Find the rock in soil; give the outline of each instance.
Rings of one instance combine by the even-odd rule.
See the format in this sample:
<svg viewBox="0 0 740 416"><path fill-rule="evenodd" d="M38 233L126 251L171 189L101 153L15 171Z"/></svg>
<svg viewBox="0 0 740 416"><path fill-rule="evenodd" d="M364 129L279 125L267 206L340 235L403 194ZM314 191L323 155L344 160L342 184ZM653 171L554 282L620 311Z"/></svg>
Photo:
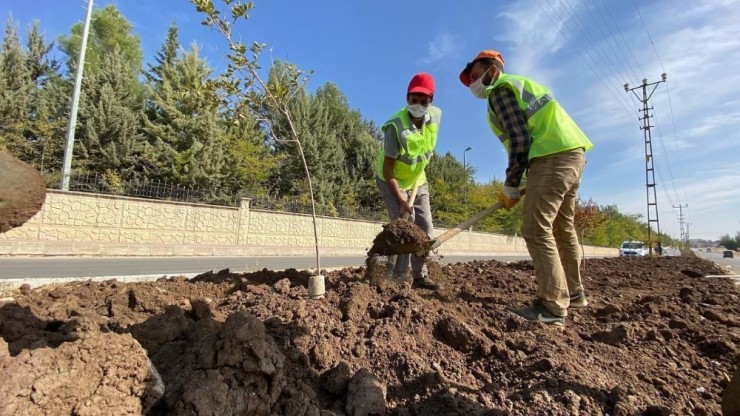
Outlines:
<svg viewBox="0 0 740 416"><path fill-rule="evenodd" d="M352 378L348 387L347 401L345 409L348 415L353 416L383 416L386 412L386 388L367 368L361 368Z"/></svg>
<svg viewBox="0 0 740 416"><path fill-rule="evenodd" d="M43 176L31 166L3 152L0 152L0 234L20 226L34 216L41 208L45 202L46 186Z"/></svg>
<svg viewBox="0 0 740 416"><path fill-rule="evenodd" d="M680 271L693 270L702 275L723 274L719 266L696 257L590 260L582 278L592 307L570 311L564 331L551 331L536 323L524 321L505 311L505 306L528 304L536 290L530 262L479 261L436 266L433 279L450 290L444 295L403 285L370 286L365 268L350 268L326 273L327 297L318 301L307 301L307 274L298 270L208 273L192 280L178 277L149 282L78 282L13 292L0 301L0 414L297 415L397 414L414 415L574 415L627 414L718 415L738 397L728 385L740 359L739 293L730 279L690 277Z"/></svg>

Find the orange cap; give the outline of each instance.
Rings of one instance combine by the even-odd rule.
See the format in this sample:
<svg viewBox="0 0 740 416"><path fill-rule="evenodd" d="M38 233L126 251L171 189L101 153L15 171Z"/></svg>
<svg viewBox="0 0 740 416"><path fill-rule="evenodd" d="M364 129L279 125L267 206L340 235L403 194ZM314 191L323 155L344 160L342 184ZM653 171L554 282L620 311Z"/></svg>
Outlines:
<svg viewBox="0 0 740 416"><path fill-rule="evenodd" d="M470 62L466 66L460 74L459 79L466 87L470 86L471 82L469 75L470 71L475 63L479 60L484 58L488 58L493 59L501 63L502 67L504 64L504 60L502 56L498 51L492 50L484 50L479 52L475 58Z"/></svg>
<svg viewBox="0 0 740 416"><path fill-rule="evenodd" d="M420 93L432 96L434 95L435 87L435 83L434 79L430 74L421 72L414 75L410 82L407 90L407 94L414 93Z"/></svg>

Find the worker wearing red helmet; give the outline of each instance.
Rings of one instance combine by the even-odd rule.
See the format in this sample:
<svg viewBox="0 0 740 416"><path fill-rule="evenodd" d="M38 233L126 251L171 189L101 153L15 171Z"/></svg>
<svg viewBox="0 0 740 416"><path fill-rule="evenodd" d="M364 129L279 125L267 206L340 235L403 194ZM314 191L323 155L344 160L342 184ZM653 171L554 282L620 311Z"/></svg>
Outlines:
<svg viewBox="0 0 740 416"><path fill-rule="evenodd" d="M392 221L408 214L410 219L432 238L433 228L428 187L425 171L435 149L442 110L432 105L435 88L434 78L426 73L417 73L411 80L408 86L406 96L407 105L394 114L382 127L384 138L383 145L378 154L376 182ZM437 284L429 278L425 258L421 256L407 254L389 258L388 274L397 279L405 279L410 262L414 279L412 286L418 288L437 289ZM416 183L418 190L414 201L408 200Z"/></svg>
<svg viewBox="0 0 740 416"><path fill-rule="evenodd" d="M508 210L519 201L522 176L527 172L526 195L523 208L522 234L534 265L537 284L537 293L532 305L520 308L508 307L509 311L528 320L543 322L552 327L564 327L568 307L586 307L588 304L580 278L578 240L574 225L574 217L577 194L585 164L585 152L592 147L592 143L555 99L547 88L526 77L504 73L504 59L498 51L486 50L479 53L460 73L460 81L470 89L474 97L487 101L487 118L490 127L508 152L508 163L504 185L499 198Z"/></svg>

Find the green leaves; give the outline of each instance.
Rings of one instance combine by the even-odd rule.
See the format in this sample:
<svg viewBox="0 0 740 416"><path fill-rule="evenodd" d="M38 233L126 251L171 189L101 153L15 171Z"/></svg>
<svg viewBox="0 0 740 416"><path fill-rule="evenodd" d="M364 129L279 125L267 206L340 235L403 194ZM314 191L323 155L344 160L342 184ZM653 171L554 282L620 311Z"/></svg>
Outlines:
<svg viewBox="0 0 740 416"><path fill-rule="evenodd" d="M114 5L110 4L103 8L94 10L91 21L91 26L85 58L85 71L94 72L99 71L105 54L118 47L126 58L126 62L134 72L138 75L142 68L143 55L140 37L132 32L133 26ZM77 23L71 29L70 36L64 36L59 39L60 48L68 56L68 71L73 74L77 66L77 60L79 56L80 41L83 29L83 23Z"/></svg>

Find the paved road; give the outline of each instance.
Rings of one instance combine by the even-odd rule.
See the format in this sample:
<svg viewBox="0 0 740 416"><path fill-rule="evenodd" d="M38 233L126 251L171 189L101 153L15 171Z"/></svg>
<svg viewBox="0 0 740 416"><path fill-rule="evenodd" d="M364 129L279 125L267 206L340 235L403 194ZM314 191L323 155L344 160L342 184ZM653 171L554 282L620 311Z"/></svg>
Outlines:
<svg viewBox="0 0 740 416"><path fill-rule="evenodd" d="M10 257L0 258L0 279L69 278L113 277L146 275L150 276L204 273L211 270L216 271L227 268L234 272L254 271L263 269L280 270L288 268L302 269L315 267L315 259L311 257L292 257L263 256L259 257L113 257L109 258L87 257ZM355 256L321 256L321 268L347 267L364 265L365 257ZM521 254L520 256L446 256L440 260L445 263L466 262L478 259L483 260L516 261L530 258Z"/></svg>
<svg viewBox="0 0 740 416"><path fill-rule="evenodd" d="M721 253L715 253L713 252L709 253L700 251L696 251L696 254L700 257L714 262L721 265L731 267L731 273L736 274L740 274L740 254L736 253L735 258L723 258Z"/></svg>

